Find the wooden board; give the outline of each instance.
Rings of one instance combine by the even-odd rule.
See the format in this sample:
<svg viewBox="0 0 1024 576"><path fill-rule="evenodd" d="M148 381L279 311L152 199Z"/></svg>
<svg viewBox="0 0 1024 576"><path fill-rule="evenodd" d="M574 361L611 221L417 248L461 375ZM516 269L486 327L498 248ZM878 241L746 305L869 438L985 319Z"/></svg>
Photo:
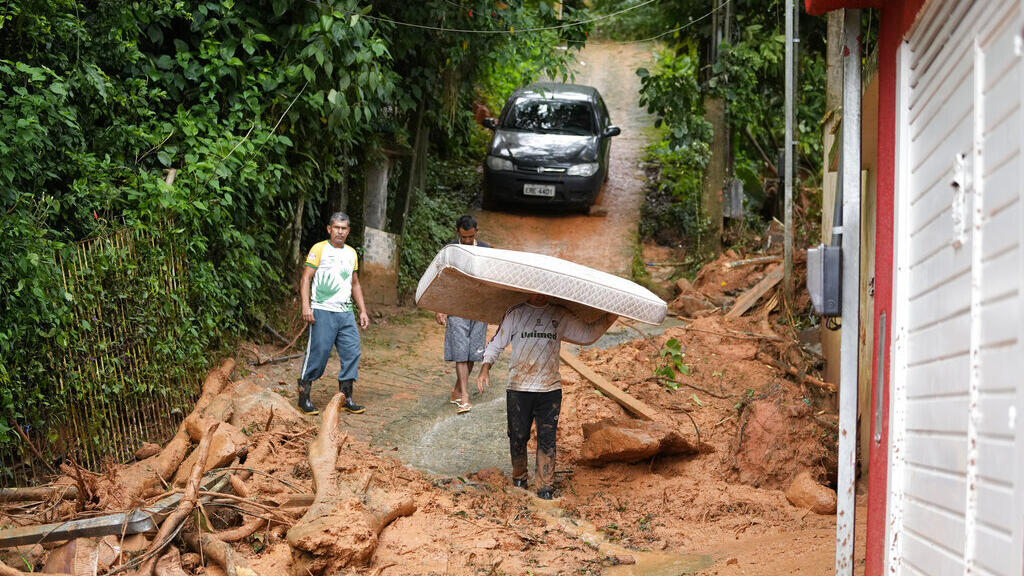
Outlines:
<svg viewBox="0 0 1024 576"><path fill-rule="evenodd" d="M736 318L741 316L748 310L764 295L782 280L783 276L783 271L781 266L776 266L760 281L753 287L742 294L736 301L734 305L725 316L727 318Z"/></svg>
<svg viewBox="0 0 1024 576"><path fill-rule="evenodd" d="M640 418L647 420L656 420L657 411L613 385L594 371L564 346L560 351L560 358L589 381L596 389L617 402L630 412Z"/></svg>

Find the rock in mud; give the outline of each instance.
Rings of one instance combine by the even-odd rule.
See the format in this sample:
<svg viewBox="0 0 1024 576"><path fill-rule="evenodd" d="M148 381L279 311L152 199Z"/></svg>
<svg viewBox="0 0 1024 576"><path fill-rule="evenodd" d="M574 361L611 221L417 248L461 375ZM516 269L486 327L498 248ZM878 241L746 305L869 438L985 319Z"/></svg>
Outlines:
<svg viewBox="0 0 1024 576"><path fill-rule="evenodd" d="M233 413L230 419L230 423L240 429L257 423L262 428L268 420L271 408L273 411L273 417L272 426L282 422L291 425L306 426L306 418L300 413L292 402L275 392L262 389L254 390L247 388L237 387L234 392L233 405Z"/></svg>
<svg viewBox="0 0 1024 576"><path fill-rule="evenodd" d="M135 458L140 461L155 455L161 451L161 447L155 443L144 442L134 453Z"/></svg>
<svg viewBox="0 0 1024 576"><path fill-rule="evenodd" d="M807 509L820 515L830 515L835 513L837 506L837 495L832 489L821 485L813 479L808 471L804 471L796 476L785 492L786 497L790 503L797 507Z"/></svg>
<svg viewBox="0 0 1024 576"><path fill-rule="evenodd" d="M612 565L636 565L636 558L631 555L621 554L619 555L609 555L608 558Z"/></svg>
<svg viewBox="0 0 1024 576"><path fill-rule="evenodd" d="M815 420L799 415L803 409L798 406L804 404L780 387L770 388L773 396L753 401L745 407L741 416L741 427L737 434L738 444L735 457L735 464L740 482L757 487L785 490L790 484L797 470L823 470L826 476L836 461L834 453L830 455L828 444L821 441L821 427Z"/></svg>
<svg viewBox="0 0 1024 576"><path fill-rule="evenodd" d="M702 298L685 294L681 294L669 303L670 308L685 317L691 318L695 317L701 312L708 310L712 310L717 307L710 302Z"/></svg>
<svg viewBox="0 0 1024 576"><path fill-rule="evenodd" d="M642 420L618 421L607 419L583 425L584 439L580 455L581 460L589 464L599 464L618 461L632 462L646 459L658 454L694 454L698 452L697 445L664 424Z"/></svg>
<svg viewBox="0 0 1024 576"><path fill-rule="evenodd" d="M677 294L691 294L695 290L689 280L684 277L677 279L675 285L677 290Z"/></svg>

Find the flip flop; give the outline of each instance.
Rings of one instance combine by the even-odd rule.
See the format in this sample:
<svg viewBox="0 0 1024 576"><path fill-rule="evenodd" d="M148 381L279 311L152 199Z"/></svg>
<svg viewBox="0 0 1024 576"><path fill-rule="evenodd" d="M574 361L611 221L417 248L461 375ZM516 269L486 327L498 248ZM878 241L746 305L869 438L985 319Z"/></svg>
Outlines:
<svg viewBox="0 0 1024 576"><path fill-rule="evenodd" d="M470 411L472 406L469 402L462 402L460 401L455 403L457 407L456 412L458 414L466 413Z"/></svg>

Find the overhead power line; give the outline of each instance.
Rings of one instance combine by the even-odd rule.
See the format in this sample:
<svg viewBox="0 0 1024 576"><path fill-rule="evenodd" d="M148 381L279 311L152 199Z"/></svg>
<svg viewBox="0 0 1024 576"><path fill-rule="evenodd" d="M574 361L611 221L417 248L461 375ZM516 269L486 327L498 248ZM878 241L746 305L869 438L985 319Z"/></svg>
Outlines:
<svg viewBox="0 0 1024 576"><path fill-rule="evenodd" d="M613 13L584 20L556 25L521 29L517 30L512 27L505 29L466 29L441 27L402 21L355 12L348 12L349 14L371 20L402 26L420 29L451 33L480 34L505 34L526 33L555 30L576 27L616 17L620 15L643 7L653 3L658 0L646 0L642 3L618 11Z"/></svg>
<svg viewBox="0 0 1024 576"><path fill-rule="evenodd" d="M630 44L648 42L661 38L667 35L682 31L709 17L726 6L732 0L726 0L718 6L707 13L683 25L651 37L643 39L617 42L619 44Z"/></svg>

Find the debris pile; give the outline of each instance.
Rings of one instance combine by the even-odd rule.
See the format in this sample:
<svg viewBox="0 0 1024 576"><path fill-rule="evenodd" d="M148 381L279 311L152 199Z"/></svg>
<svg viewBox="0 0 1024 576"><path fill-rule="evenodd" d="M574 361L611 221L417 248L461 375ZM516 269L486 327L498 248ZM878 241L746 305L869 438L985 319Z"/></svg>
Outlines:
<svg viewBox="0 0 1024 576"><path fill-rule="evenodd" d="M621 541L635 547L661 549L728 548L740 533L767 534L811 526L827 530L834 520L828 516L806 516L807 510L829 515L828 495L836 474L836 388L814 376L822 361L818 354L801 346L773 272L781 266L776 257L745 257L728 253L701 269L695 282L676 281L677 304L682 296L702 303L683 326L670 328L660 335L633 339L611 348L581 350L580 357L594 373L660 414L657 423L632 419L627 410L590 390L590 383L564 370L565 399L561 419L560 452L576 464L572 474L572 494L563 497L563 506L582 517L603 519ZM696 444L678 455L663 449L665 434L676 434Z"/></svg>
<svg viewBox="0 0 1024 576"><path fill-rule="evenodd" d="M318 419L301 415L287 399L245 380L230 381L234 363L229 360L209 374L193 412L184 419L175 437L159 448L146 447L141 460L96 474L66 463L61 476L48 486L0 490L0 576L39 572L79 576L120 573L170 575L335 574L350 570L377 575L390 568L390 574L444 572L471 574L501 566L512 573L541 565L601 566L609 561L571 536L551 527L531 510L527 493L512 489L501 472L487 471L459 480L432 479L380 454L380 450L347 435L338 413L344 396L336 394ZM466 543L453 550L452 541Z"/></svg>
<svg viewBox="0 0 1024 576"><path fill-rule="evenodd" d="M457 478L432 478L387 456L391 448L372 446L347 428L338 411L344 396L336 395L318 418L305 417L285 398L247 380L232 381L233 361L210 372L194 409L167 444L139 446L136 462L93 473L68 462L50 486L0 490L0 575L39 572L79 576L117 573L173 575L210 574L496 574L614 573L615 566L674 551L702 550L712 570L748 561L750 554L736 548L736 539L832 528L836 494L828 488L836 472L834 387L814 376L821 358L801 346L772 276L777 261L728 255L702 269L695 283L672 282L677 298L691 298L685 323L656 336L643 335L608 349L590 348L575 356L563 348L563 402L558 437L557 514L540 507L529 493L513 488L501 470L488 469Z"/></svg>

